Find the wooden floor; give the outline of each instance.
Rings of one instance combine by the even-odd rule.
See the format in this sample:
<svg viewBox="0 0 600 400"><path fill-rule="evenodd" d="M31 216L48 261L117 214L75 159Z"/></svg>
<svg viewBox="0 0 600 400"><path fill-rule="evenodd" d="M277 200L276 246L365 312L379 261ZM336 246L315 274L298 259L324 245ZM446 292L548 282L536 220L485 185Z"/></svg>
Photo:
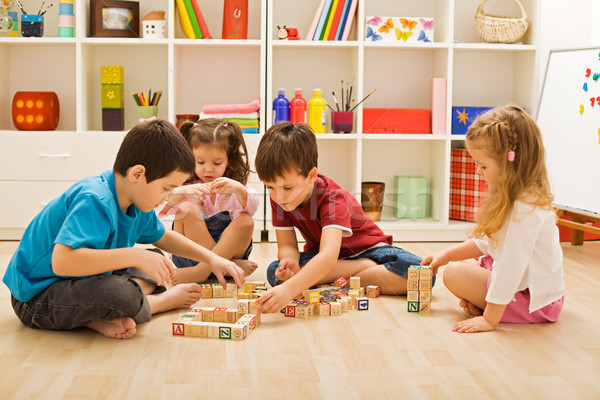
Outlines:
<svg viewBox="0 0 600 400"><path fill-rule="evenodd" d="M55 332L35 330L23 327L13 313L7 288L0 284L0 399L195 399L369 399L438 399L445 398L468 399L600 399L600 242L589 242L580 247L564 243L566 294L565 307L559 321L552 324L518 325L504 324L493 332L474 334L454 334L449 327L464 317L456 301L439 280L435 287L431 314L407 314L406 297L383 297L373 300L368 312L353 311L338 317L312 317L306 321L287 318L280 314L263 316L263 323L245 340L241 342L171 336L171 324L180 312L160 314L149 323L139 326L137 335L126 341L107 339L87 329ZM275 244L257 243L251 255L261 266L251 278L263 280L267 263L275 258ZM422 256L450 245L445 243L410 243L401 246ZM4 273L17 242L0 242L0 276ZM227 305L232 299L202 300L204 305Z"/></svg>

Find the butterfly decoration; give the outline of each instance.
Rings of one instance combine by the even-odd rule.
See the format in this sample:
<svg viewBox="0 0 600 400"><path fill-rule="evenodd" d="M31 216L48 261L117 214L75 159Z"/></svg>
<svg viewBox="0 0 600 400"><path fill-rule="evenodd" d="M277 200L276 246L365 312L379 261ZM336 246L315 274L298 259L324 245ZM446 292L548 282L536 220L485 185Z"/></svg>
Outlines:
<svg viewBox="0 0 600 400"><path fill-rule="evenodd" d="M371 39L371 41L378 41L382 40L382 36L377 34L371 27L367 27L367 36L366 34L367 39Z"/></svg>
<svg viewBox="0 0 600 400"><path fill-rule="evenodd" d="M377 16L372 18L367 21L367 25L379 25L383 21L382 18Z"/></svg>
<svg viewBox="0 0 600 400"><path fill-rule="evenodd" d="M418 25L418 22L414 20L410 20L405 18L400 18L400 23L401 23L403 28L406 29L412 30L414 27Z"/></svg>
<svg viewBox="0 0 600 400"><path fill-rule="evenodd" d="M433 30L434 26L434 20L432 19L419 19L419 21L421 25L424 30Z"/></svg>
<svg viewBox="0 0 600 400"><path fill-rule="evenodd" d="M389 30L394 28L394 24L393 23L392 18L388 18L387 22L382 25L379 29L378 32L382 32L389 33Z"/></svg>
<svg viewBox="0 0 600 400"><path fill-rule="evenodd" d="M420 35L419 33L418 41L427 42L431 42L431 40L426 35L424 30L421 30Z"/></svg>
<svg viewBox="0 0 600 400"><path fill-rule="evenodd" d="M413 34L413 32L411 31L406 31L404 32L397 28L395 30L397 40L402 40L406 42Z"/></svg>

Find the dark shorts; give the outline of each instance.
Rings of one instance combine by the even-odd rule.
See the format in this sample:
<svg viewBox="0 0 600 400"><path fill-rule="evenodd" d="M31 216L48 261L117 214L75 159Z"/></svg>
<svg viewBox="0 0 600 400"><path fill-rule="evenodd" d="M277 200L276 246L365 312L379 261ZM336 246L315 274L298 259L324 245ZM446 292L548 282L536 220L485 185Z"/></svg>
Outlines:
<svg viewBox="0 0 600 400"><path fill-rule="evenodd" d="M136 268L133 267L115 271L111 274L90 276L86 278L74 278L58 280L28 302L22 302L11 296L12 304L14 311L23 324L32 328L53 330L72 329L84 326L93 321L102 320L112 320L119 317L127 316L132 318L137 324L148 322L151 316L150 307L145 295L140 287L132 278L138 278L156 284L156 281ZM165 286L157 286L152 294L157 294L166 291ZM149 249L158 252L162 254L159 249Z"/></svg>
<svg viewBox="0 0 600 400"><path fill-rule="evenodd" d="M219 241L224 230L228 227L232 220L230 213L228 211L224 211L209 217L204 216L204 221L211 236L215 242ZM197 265L198 261L183 257L173 255L172 260L176 267L181 268L193 267ZM253 246L252 240L241 259L248 260ZM215 276L211 274L211 278Z"/></svg>
<svg viewBox="0 0 600 400"><path fill-rule="evenodd" d="M354 260L364 258L372 260L380 265L384 265L387 269L405 279L407 279L408 273L408 268L412 265L419 265L423 259L401 248L389 245L385 245L372 248L363 252L358 255L340 259L349 260ZM272 286L279 284L279 279L274 275L279 263L278 259L269 265L267 269L267 279ZM299 266L302 267L316 255L316 252L300 252ZM435 284L435 275L431 283Z"/></svg>

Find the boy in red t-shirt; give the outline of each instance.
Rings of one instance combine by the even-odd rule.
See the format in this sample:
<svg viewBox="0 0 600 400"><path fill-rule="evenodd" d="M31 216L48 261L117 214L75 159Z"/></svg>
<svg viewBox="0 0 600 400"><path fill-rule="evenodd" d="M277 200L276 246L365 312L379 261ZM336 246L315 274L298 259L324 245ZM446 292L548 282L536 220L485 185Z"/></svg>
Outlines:
<svg viewBox="0 0 600 400"><path fill-rule="evenodd" d="M407 268L412 265L420 265L421 258L392 245L392 236L384 234L377 225L366 216L357 200L347 191L325 176L318 174L317 167L318 150L315 136L309 125L281 122L267 130L258 147L255 164L258 175L268 189L271 203L273 224L275 228L278 246L278 260L269 265L266 278L273 287L258 299L259 311L265 313L278 312L294 297L307 288L319 283L331 282L340 277L359 276L363 285L379 285L383 294L406 294ZM298 229L306 241L303 253L299 251L294 228Z"/></svg>

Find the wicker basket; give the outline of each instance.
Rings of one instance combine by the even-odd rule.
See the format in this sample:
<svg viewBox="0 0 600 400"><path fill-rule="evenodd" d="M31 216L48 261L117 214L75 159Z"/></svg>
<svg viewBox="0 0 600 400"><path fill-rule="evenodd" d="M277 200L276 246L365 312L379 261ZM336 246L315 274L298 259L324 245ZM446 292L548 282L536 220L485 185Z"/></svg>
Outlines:
<svg viewBox="0 0 600 400"><path fill-rule="evenodd" d="M515 0L520 7L522 14L521 18L514 18L499 16L485 14L483 7L487 0L484 0L478 7L475 17L475 27L478 34L485 42L492 43L512 43L516 42L523 37L529 26L529 22L527 18L527 14L523 6L519 0Z"/></svg>

